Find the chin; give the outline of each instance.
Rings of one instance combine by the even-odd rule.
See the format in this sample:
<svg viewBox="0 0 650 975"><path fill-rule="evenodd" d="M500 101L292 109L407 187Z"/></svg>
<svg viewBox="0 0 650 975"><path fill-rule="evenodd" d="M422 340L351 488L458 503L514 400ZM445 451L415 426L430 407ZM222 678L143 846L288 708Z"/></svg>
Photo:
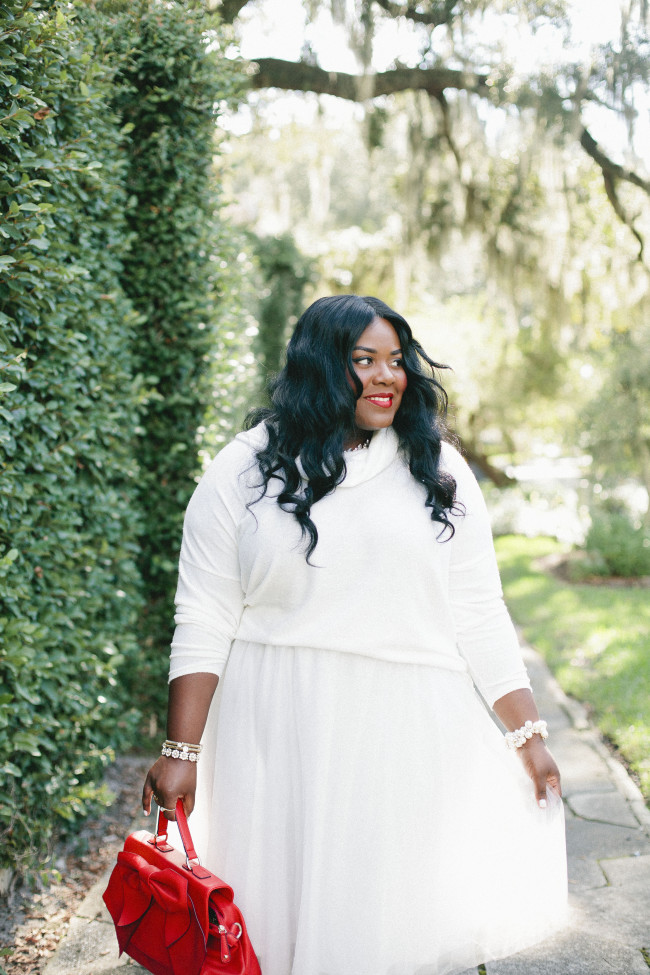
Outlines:
<svg viewBox="0 0 650 975"><path fill-rule="evenodd" d="M393 414L392 416L388 416L384 419L373 419L373 421L363 422L363 420L357 422L358 429L368 432L374 432L392 426L395 418Z"/></svg>

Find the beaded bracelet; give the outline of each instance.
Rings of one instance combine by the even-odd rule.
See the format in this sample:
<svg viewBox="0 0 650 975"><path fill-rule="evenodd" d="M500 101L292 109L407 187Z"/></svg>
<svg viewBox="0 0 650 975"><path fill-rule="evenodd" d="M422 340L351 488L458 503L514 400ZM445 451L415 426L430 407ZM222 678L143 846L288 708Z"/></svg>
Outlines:
<svg viewBox="0 0 650 975"><path fill-rule="evenodd" d="M535 734L539 734L544 741L548 738L547 722L543 720L539 720L535 721L527 720L523 726L515 731L507 732L504 735L507 746L511 749L515 750L522 747Z"/></svg>
<svg viewBox="0 0 650 975"><path fill-rule="evenodd" d="M176 758L186 761L197 763L199 759L199 754L202 748L200 744L193 744L166 740L163 743L161 752L162 756Z"/></svg>

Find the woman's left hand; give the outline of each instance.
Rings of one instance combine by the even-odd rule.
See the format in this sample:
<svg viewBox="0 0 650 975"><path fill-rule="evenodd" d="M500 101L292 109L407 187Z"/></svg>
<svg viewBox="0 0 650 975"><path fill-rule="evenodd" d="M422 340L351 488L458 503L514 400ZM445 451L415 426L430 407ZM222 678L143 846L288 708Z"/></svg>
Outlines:
<svg viewBox="0 0 650 975"><path fill-rule="evenodd" d="M538 805L542 808L546 807L547 787L551 787L560 797L562 793L560 773L557 765L551 753L538 735L535 735L521 747L517 751L533 784Z"/></svg>

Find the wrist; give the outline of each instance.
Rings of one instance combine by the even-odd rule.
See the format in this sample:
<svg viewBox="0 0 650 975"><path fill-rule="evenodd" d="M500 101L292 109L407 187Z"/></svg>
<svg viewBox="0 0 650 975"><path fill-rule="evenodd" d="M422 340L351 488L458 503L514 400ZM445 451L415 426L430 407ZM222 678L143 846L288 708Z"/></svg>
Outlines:
<svg viewBox="0 0 650 975"><path fill-rule="evenodd" d="M548 737L547 722L539 718L535 721L528 719L521 727L511 731L506 732L504 736L506 744L510 749L516 750L520 749L533 741L538 741L543 744Z"/></svg>
<svg viewBox="0 0 650 975"><path fill-rule="evenodd" d="M197 763L202 749L202 745L181 741L176 741L167 739L162 743L161 753L162 757L165 757L193 763Z"/></svg>

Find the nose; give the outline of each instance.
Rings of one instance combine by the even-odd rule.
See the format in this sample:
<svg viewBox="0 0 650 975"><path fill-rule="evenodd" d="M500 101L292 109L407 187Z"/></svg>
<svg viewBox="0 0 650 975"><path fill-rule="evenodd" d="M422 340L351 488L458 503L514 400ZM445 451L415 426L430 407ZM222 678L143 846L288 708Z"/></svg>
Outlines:
<svg viewBox="0 0 650 975"><path fill-rule="evenodd" d="M391 384L393 381L393 374L387 362L377 362L373 377L374 384Z"/></svg>

